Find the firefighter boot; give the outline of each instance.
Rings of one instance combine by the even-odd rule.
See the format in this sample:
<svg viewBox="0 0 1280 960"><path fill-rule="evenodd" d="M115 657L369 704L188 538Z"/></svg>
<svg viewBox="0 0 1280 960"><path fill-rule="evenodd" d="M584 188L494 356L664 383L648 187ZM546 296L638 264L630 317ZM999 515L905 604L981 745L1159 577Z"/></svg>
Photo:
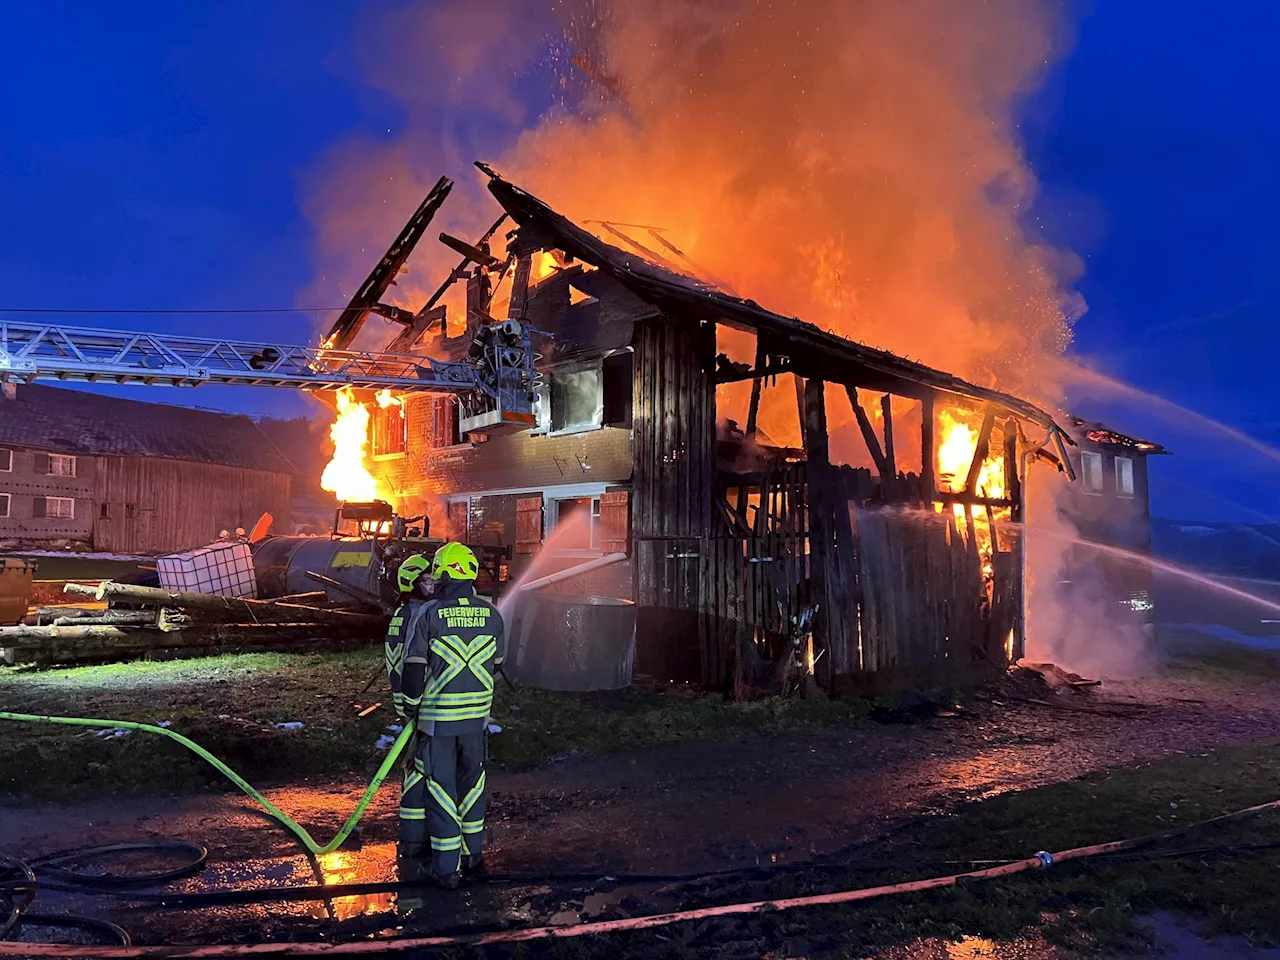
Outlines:
<svg viewBox="0 0 1280 960"><path fill-rule="evenodd" d="M433 878L437 886L445 890L457 890L460 885L460 876L457 872L445 874L436 874Z"/></svg>
<svg viewBox="0 0 1280 960"><path fill-rule="evenodd" d="M486 872L483 854L469 855L462 855L461 862L461 872L463 876L483 876Z"/></svg>
<svg viewBox="0 0 1280 960"><path fill-rule="evenodd" d="M397 848L396 870L400 882L407 884L421 884L428 880L427 855L422 844L398 843ZM401 892L397 899L397 910L402 914L411 914L424 906L421 887Z"/></svg>

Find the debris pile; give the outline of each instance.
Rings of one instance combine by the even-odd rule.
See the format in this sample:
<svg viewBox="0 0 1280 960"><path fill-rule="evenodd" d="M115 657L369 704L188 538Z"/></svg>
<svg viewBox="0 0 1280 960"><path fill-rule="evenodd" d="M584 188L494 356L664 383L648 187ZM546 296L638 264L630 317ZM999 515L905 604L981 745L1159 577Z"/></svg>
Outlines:
<svg viewBox="0 0 1280 960"><path fill-rule="evenodd" d="M0 658L9 663L32 662L42 665L69 665L167 653L201 653L225 650L295 648L307 643L364 642L384 635L387 616L368 612L366 604L331 602L324 590L267 600L229 597L108 581L93 585L66 583L64 591L76 599L63 606L39 607L18 626L0 627Z"/></svg>

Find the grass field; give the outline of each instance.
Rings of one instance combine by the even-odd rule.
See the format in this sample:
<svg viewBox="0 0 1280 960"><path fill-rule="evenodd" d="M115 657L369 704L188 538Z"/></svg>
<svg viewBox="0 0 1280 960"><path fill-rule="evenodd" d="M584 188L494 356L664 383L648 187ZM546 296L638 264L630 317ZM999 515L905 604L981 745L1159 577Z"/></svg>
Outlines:
<svg viewBox="0 0 1280 960"><path fill-rule="evenodd" d="M0 701L8 711L172 724L173 729L197 741L255 783L274 784L309 777L361 779L370 775L382 756L374 745L395 719L386 690L380 649L354 652L303 655L262 653L162 662L150 661L44 671L0 670ZM492 713L504 732L490 739L492 761L508 767L531 767L556 755L580 752L600 755L692 739L717 740L754 732L799 732L831 724L860 722L871 706L867 700L805 701L773 699L735 705L717 696L630 689L606 693L572 694L523 689L513 695L500 684ZM166 792L219 788L225 783L218 773L178 745L141 733L106 740L84 729L9 723L0 737L0 794L55 798L107 793ZM362 718L359 713L381 700L388 701ZM301 729L289 730L274 725L301 722ZM374 676L369 693L360 693Z"/></svg>

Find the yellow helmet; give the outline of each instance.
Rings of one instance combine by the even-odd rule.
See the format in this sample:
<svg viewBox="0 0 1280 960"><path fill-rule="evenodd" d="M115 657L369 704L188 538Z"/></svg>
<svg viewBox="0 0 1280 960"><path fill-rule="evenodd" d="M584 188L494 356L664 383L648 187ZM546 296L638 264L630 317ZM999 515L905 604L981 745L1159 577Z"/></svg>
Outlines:
<svg viewBox="0 0 1280 960"><path fill-rule="evenodd" d="M397 573L397 583L399 590L403 593L410 593L419 579L431 566L430 562L421 554L412 554L401 563Z"/></svg>
<svg viewBox="0 0 1280 960"><path fill-rule="evenodd" d="M457 542L450 542L440 547L435 553L431 563L431 577L436 580L446 577L458 580L476 580L479 569L479 563L473 551L465 545Z"/></svg>

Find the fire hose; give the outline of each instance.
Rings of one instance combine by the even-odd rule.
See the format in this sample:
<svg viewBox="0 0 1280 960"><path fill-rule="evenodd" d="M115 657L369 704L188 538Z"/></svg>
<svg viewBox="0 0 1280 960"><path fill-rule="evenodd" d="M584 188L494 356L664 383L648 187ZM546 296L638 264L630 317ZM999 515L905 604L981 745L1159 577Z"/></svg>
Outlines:
<svg viewBox="0 0 1280 960"><path fill-rule="evenodd" d="M86 880L64 866L89 855L140 849L182 848L197 854L190 862L170 871L134 878L92 878L115 886L148 885L188 875L202 868L207 852L202 846L182 842L120 845L49 855L28 863L10 860L9 870L21 878L6 889L26 894L26 903L13 907L8 923L0 923L0 956L25 956L127 958L180 958L391 954L431 948L507 944L648 929L683 922L827 905L836 905L957 886L963 882L1002 878L1033 870L1043 870L1060 863L1134 850L1206 826L1280 808L1280 798L1158 834L1078 847L1056 852L1040 851L1033 856L977 870L911 881L808 896L746 902L623 919L448 936L416 937L344 943L285 943L134 946L124 930L106 921L28 914L26 919L54 926L78 927L112 935L121 946L93 946L70 943L31 943L3 940L33 898L37 887L36 868L63 872L67 878ZM399 735L346 824L330 842L320 846L306 831L225 764L195 742L163 727L139 723L0 712L0 720L140 730L168 737L199 755L231 780L293 834L309 852L316 855L335 851L354 829L412 735L410 726ZM303 898L314 898L313 888L300 888ZM331 887L326 896L338 896L338 887Z"/></svg>

